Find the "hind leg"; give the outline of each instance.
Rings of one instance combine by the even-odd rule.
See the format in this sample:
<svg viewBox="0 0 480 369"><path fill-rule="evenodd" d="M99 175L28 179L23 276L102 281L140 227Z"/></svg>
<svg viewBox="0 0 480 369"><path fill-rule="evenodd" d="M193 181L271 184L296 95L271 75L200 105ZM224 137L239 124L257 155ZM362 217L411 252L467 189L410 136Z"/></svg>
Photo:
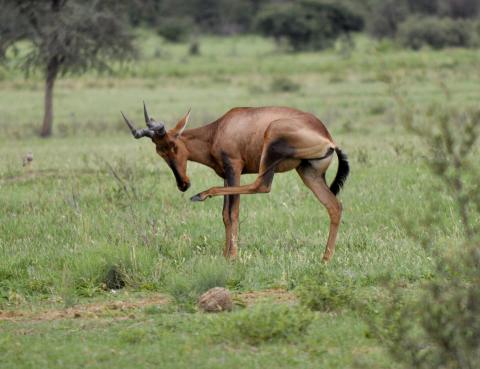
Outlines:
<svg viewBox="0 0 480 369"><path fill-rule="evenodd" d="M330 226L328 239L323 258L324 261L329 261L334 253L336 240L342 212L342 208L341 204L334 194L330 190L325 181L325 171L328 164L315 167L309 162L305 162L297 168L297 171L304 183L314 194L317 198L327 209L330 219Z"/></svg>

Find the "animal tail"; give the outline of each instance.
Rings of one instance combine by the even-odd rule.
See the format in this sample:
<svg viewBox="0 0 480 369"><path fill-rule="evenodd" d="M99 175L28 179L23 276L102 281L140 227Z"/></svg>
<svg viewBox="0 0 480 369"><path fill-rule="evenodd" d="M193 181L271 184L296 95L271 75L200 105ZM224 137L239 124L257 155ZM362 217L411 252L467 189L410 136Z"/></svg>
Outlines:
<svg viewBox="0 0 480 369"><path fill-rule="evenodd" d="M336 174L335 178L330 186L330 189L333 194L336 195L340 192L341 189L344 185L348 176L350 169L348 159L346 154L342 152L340 148L336 147L335 151L337 154L339 161L337 174Z"/></svg>

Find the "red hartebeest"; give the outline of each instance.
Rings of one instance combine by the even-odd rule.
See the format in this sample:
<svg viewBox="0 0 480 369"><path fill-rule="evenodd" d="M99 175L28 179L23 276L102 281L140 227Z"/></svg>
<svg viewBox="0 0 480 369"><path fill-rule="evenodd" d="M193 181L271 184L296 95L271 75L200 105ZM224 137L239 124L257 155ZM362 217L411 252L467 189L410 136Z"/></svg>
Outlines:
<svg viewBox="0 0 480 369"><path fill-rule="evenodd" d="M155 144L157 153L165 160L173 172L180 192L186 191L190 186L190 181L186 173L188 160L203 164L213 169L224 181L224 187L213 187L192 197L191 201L202 201L210 197L224 195L223 218L226 230L225 258L234 258L237 253L239 208L240 194L269 193L275 173L296 169L304 183L327 209L330 219L330 227L328 239L323 258L326 262L333 256L342 209L341 203L336 198L349 173L349 164L346 156L335 143L323 123L312 114L284 107L234 108L212 123L198 128L185 130L190 111L171 129L167 131L164 124L149 117L144 103L144 114L147 128L137 130L129 120L121 113L135 138L150 137ZM338 155L339 163L337 174L329 189L326 183L325 174L335 151ZM252 184L240 185L240 176L245 173L258 173L258 177Z"/></svg>

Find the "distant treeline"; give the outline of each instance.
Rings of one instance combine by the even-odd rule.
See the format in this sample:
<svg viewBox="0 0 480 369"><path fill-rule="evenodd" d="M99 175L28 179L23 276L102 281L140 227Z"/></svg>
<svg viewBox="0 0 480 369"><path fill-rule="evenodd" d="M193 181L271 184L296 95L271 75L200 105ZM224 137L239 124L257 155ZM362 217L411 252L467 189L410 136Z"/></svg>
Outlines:
<svg viewBox="0 0 480 369"><path fill-rule="evenodd" d="M329 46L333 40L341 34L359 31L365 31L377 38L392 38L409 47L418 48L426 44L433 47L454 46L471 46L477 44L479 31L478 22L480 11L480 1L475 0L289 0L146 0L130 3L130 20L134 26L141 25L156 28L159 33L170 41L185 41L191 34L206 33L224 35L244 33L258 33L273 37L277 40L285 40L295 49L319 49Z"/></svg>

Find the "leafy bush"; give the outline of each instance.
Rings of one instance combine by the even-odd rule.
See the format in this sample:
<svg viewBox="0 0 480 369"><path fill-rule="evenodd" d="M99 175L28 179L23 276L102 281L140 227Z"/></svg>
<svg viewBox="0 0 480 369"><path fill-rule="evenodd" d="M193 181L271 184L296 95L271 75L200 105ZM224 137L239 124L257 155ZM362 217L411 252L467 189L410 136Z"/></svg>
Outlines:
<svg viewBox="0 0 480 369"><path fill-rule="evenodd" d="M278 41L285 39L294 50L310 49L314 49L318 50L330 47L339 36L351 32L363 30L363 18L346 7L341 4L327 2L316 0L302 0L302 1L291 3L277 4L266 7L260 12L256 19L256 28L263 35L274 38Z"/></svg>
<svg viewBox="0 0 480 369"><path fill-rule="evenodd" d="M477 368L480 351L480 291L478 287L480 283L480 244L474 244L462 257L442 257L437 260L438 269L436 278L426 284L417 298L413 300L405 298L397 298L394 303L389 305L383 317L382 332L376 332L387 346L392 356L409 367L420 368ZM458 273L461 268L463 272Z"/></svg>
<svg viewBox="0 0 480 369"><path fill-rule="evenodd" d="M424 17L412 16L407 19L399 26L398 37L400 43L404 46L417 50L424 46L429 46L435 49L439 49L447 47L467 47L472 46L473 41L474 29L472 23L462 20L455 20L448 18Z"/></svg>
<svg viewBox="0 0 480 369"><path fill-rule="evenodd" d="M261 343L279 339L290 340L295 340L297 336L306 331L313 319L313 314L300 306L290 306L283 304L263 303L230 315L228 321L221 321L222 326L221 329L222 335L228 335L228 338L245 340L249 344L256 345Z"/></svg>
<svg viewBox="0 0 480 369"><path fill-rule="evenodd" d="M480 2L477 0L437 0L438 4L439 14L454 18L474 18L479 15L480 9Z"/></svg>
<svg viewBox="0 0 480 369"><path fill-rule="evenodd" d="M370 19L368 23L368 29L370 34L377 38L390 38L396 35L399 24L406 19L410 11L407 2L403 0L387 0L376 2L372 10Z"/></svg>
<svg viewBox="0 0 480 369"><path fill-rule="evenodd" d="M475 19L478 15L480 11L480 2L477 0L380 0L373 3L371 10L368 14L368 22L367 27L370 34L377 38L393 38L398 34L400 25L409 17L418 17L419 23L423 23L423 17L435 17L455 19ZM421 29L427 28L427 26Z"/></svg>
<svg viewBox="0 0 480 369"><path fill-rule="evenodd" d="M168 41L173 42L183 42L187 40L193 30L193 22L190 18L185 17L181 18L165 18L160 21L157 29L157 33Z"/></svg>
<svg viewBox="0 0 480 369"><path fill-rule="evenodd" d="M332 276L328 276L326 272L322 269L305 279L296 292L302 305L303 305L314 311L333 311L342 308L351 304L353 298L351 286L347 281L341 281L337 280Z"/></svg>
<svg viewBox="0 0 480 369"><path fill-rule="evenodd" d="M478 368L480 353L480 269L480 190L478 186L480 168L476 159L479 149L477 142L480 137L480 110L458 112L448 107L448 101L443 108L434 105L427 114L416 114L412 103L406 101L397 89L392 89L402 109L402 117L407 129L419 137L428 151L426 164L439 181L437 186L431 192L436 194L428 201L433 205L440 192L452 197L465 240L457 245L447 245L446 250L433 242L429 232L438 222L435 212L426 219L415 218L413 224L406 227L411 236L430 251L435 259L436 274L421 286L417 295L407 296L401 287L391 286L389 299L384 310L375 317L369 316L371 330L397 361L409 368L456 368L463 369ZM447 100L451 95L446 91Z"/></svg>

